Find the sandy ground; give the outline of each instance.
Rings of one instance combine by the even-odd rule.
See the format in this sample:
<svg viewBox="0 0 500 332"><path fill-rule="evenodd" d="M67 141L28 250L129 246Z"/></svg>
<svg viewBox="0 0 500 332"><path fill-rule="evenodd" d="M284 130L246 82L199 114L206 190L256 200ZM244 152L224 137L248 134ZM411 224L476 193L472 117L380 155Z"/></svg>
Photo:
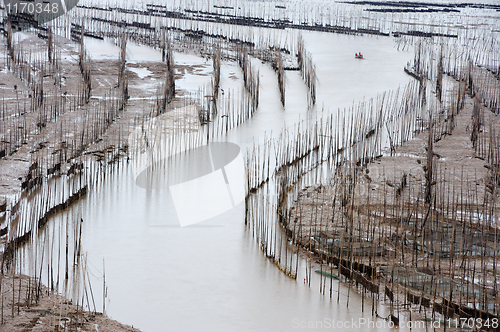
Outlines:
<svg viewBox="0 0 500 332"><path fill-rule="evenodd" d="M345 176L356 176L356 182L354 197L349 198L350 202L354 201L355 209L362 214L364 207L368 204L376 208L384 204L393 204L397 201L393 193L401 186L402 180L406 177L406 187L401 188L400 196L408 195L417 200L419 192L408 193L407 187L421 186L422 193L425 186L425 172L427 160L428 131L423 131L402 146L396 147L393 153L387 152L376 158L366 166L354 166L349 169L351 173L340 178L332 178L332 186L316 185L302 191L299 195L298 200L305 204L296 204L292 209L291 220L302 220L302 226L307 228L311 221L309 216L314 215L311 210L321 206L321 215L331 216L332 210L328 204L336 194L340 201L338 189L347 185L349 180ZM492 193L487 186L491 184L491 161L475 151L471 141L472 125L472 117L474 100L467 96L463 110L455 117L455 127L450 135L444 135L433 141L434 184L449 187L451 196L453 188L456 188L455 200L458 196L470 199L474 196L474 201L479 204ZM500 128L500 118L483 106L481 126L478 143L481 151L487 151L490 143L490 131L498 132ZM463 192L459 195L459 187L473 185L473 189L467 193ZM303 230L303 239L307 244L309 232ZM348 181L342 183L338 180Z"/></svg>
<svg viewBox="0 0 500 332"><path fill-rule="evenodd" d="M88 109L96 105L109 93L119 94L117 87L119 62L117 58L92 60L92 97L87 105L77 100L83 81L78 64L78 46L64 38L56 37L56 44L61 53L59 68L49 68L44 79L44 95L48 103L57 95L64 95L67 102L66 111L59 115L43 114L37 109L30 106L34 100L31 89L17 76L6 69L6 57L0 58L0 95L3 105L1 112L3 135L0 150L12 143L16 128L25 132L26 138L20 141L9 156L0 159L0 207L5 201L8 208L12 206L21 192L21 183L25 181L31 165L38 159L41 172L47 174L47 169L62 160L61 174L65 173L75 160L60 159L67 143L74 139L75 128L82 122ZM75 308L60 296L47 293L45 287L36 305L26 303L28 279L22 276L11 276L2 280L2 293L4 300L4 325L0 325L0 331L22 330L27 331L51 331L65 325L60 322L70 320L68 324L79 324L80 329L86 331L134 331L99 314L82 313L77 316ZM150 60L128 62L126 71L129 82L129 99L126 110L118 115L104 135L83 152L107 161L126 154L124 144L129 133L144 120L152 116L158 88L166 76L166 67L163 62ZM425 131L390 155L381 157L366 167L358 170L360 182L357 190L364 193L368 190L373 204L380 204L384 188L397 186L405 173L412 183L423 183L425 174L423 168L425 163L427 142ZM457 118L457 126L452 134L435 143L434 150L436 163L441 170L455 170L451 183L458 183L462 181L461 173L475 179L478 193L484 193L489 174L484 160L477 158L470 142L472 102L469 98L464 109ZM302 244L307 245L309 233L307 227L313 227L313 223L304 216L313 216L317 207L325 204L335 191L334 187L320 187L314 186L303 192L301 197L310 197L301 210L293 210L291 219L301 219L303 223ZM37 57L46 51L46 41L35 36L24 34L18 48L29 50ZM176 65L176 80L188 74L199 73L202 68L196 65ZM20 302L14 297L14 313L12 316L12 288L19 289L12 281L21 281ZM485 118L500 130L498 117L488 114ZM0 51L5 55L6 49L4 37L0 37ZM0 212L0 227L6 227L5 213ZM44 126L36 126L42 115L48 117ZM187 91L177 91L177 95L185 95ZM357 210L359 217L363 214L362 208ZM321 213L328 215L329 211L323 209ZM181 101L174 99L173 106Z"/></svg>
<svg viewBox="0 0 500 332"><path fill-rule="evenodd" d="M14 74L6 69L7 64L5 56L0 59L0 98L3 104L2 111L2 140L0 150L6 149L8 156L0 159L0 168L2 172L0 179L0 206L6 199L8 206L13 205L15 199L21 192L21 184L24 180L32 163L37 159L43 174L57 162L62 161L62 173L66 172L75 160L66 160L71 154L69 146L78 139L74 133L83 125L86 113L99 105L105 95L117 98L119 94L117 73L119 66L119 59L115 58L91 60L92 93L88 105L77 100L83 85L83 80L78 64L79 46L64 38L56 37L55 42L61 53L59 68L48 68L44 80L44 96L46 105L54 105L57 95L64 95L66 101L65 112L57 116L46 114L31 105L33 101L31 88L27 86ZM105 159L113 159L110 153L123 154L124 144L130 132L142 121L151 117L154 107L159 86L164 82L166 75L166 65L160 61L146 60L127 63L126 73L129 83L129 98L126 111L119 114L102 137L91 146L86 147L84 154L92 154ZM42 39L24 32L17 49L31 50L31 55L40 57L46 54L46 42ZM196 71L196 66L180 65L175 67L177 80ZM16 128L25 128L26 138L13 148ZM2 35L0 45L0 50L3 54L7 53L5 39ZM42 115L47 115L47 120L42 128L36 127ZM172 109L180 101L174 99L171 105ZM187 92L179 90L177 94L182 95ZM63 149L63 159L59 156Z"/></svg>
<svg viewBox="0 0 500 332"><path fill-rule="evenodd" d="M447 258L438 259L424 258L424 252L414 256L413 250L401 251L401 244L395 244L394 237L401 234L401 225L407 209L415 209L414 213L419 214L424 204L420 202L420 211L417 201L423 202L427 161L428 131L424 131L392 152L377 158L366 166L354 166L335 179L331 185L315 185L301 191L292 208L288 227L295 235L304 248L327 249L316 239L323 237L347 242L350 235L354 240L352 249L359 253L359 248L365 246L365 250L378 250L383 254L370 257L355 254L355 260L378 267L392 267L396 260L396 266L413 265L421 272L432 274L438 273L442 276L456 275L460 268L458 261L454 262ZM467 201L473 209L480 209L484 198L491 199L491 161L477 153L471 141L473 108L474 100L467 96L463 110L456 117L456 125L451 135L445 135L434 141L433 157L435 177L433 187L448 188L448 192L437 192L438 200L445 203L448 199L450 211L456 212L450 217L460 219L460 202ZM487 150L490 143L489 130L500 131L500 118L483 106L482 123L478 143L482 150ZM346 200L347 208L343 210L340 203L350 181L355 175L357 181L354 191ZM488 274L486 285L491 288L494 282L492 268L481 269L474 273L478 281L483 279L485 270ZM494 257L484 258L484 263L478 255L476 259L477 266L494 266ZM401 302L406 298L406 288L395 284ZM344 230L352 219L353 234L345 234ZM408 308L401 303L396 305L405 315L409 314ZM375 281L384 285L384 274L379 272ZM423 318L425 311L413 312L413 319ZM436 214L437 218L450 221L449 216ZM337 197L336 209L333 211L332 197ZM375 240L372 248L370 241L366 241L367 236ZM376 229L373 236L367 229ZM403 206L400 202L407 204L411 201L413 205ZM427 317L431 317L432 311L428 310ZM468 258L468 262L474 262L474 258ZM498 205L493 208L498 214ZM386 217L380 222L383 212ZM380 291L384 299L383 286ZM320 262L317 258L316 269Z"/></svg>
<svg viewBox="0 0 500 332"><path fill-rule="evenodd" d="M130 326L127 326L106 317L100 313L84 312L72 300L68 300L57 294L50 292L46 287L42 285L38 298L34 287L34 281L23 275L8 275L3 276L1 283L1 303L0 316L1 318L0 331L47 332L62 331L130 332L140 331Z"/></svg>
<svg viewBox="0 0 500 332"><path fill-rule="evenodd" d="M354 201L359 210L368 201L373 206L379 206L384 203L384 199L390 199L387 203L392 204L393 195L383 193L392 192L399 186L405 173L410 185L425 185L425 170L427 159L427 131L418 134L415 138L396 148L392 155L387 153L377 158L371 163L364 167L354 167L357 177ZM435 181L445 183L451 187L460 185L468 180L474 182L477 188L477 193L481 196L485 194L489 175L487 162L482 158L477 157L470 139L473 101L468 97L464 108L456 118L456 125L452 135L446 135L440 140L434 143L434 155L435 169L437 173ZM306 198L305 205L322 206L333 198L339 185L346 185L338 182L330 186L313 186L299 194L299 199ZM306 217L312 211L304 206L292 208L293 213L291 219ZM500 127L500 122L497 116L490 113L488 121ZM331 206L329 211L321 210L324 215L331 215ZM405 194L404 189L400 195ZM482 201L480 196L477 201Z"/></svg>
<svg viewBox="0 0 500 332"><path fill-rule="evenodd" d="M62 37L55 37L56 48L61 54L58 68L47 66L43 84L44 102L48 105L54 105L58 95L66 101L65 110L56 115L31 106L35 101L32 88L7 68L6 56L0 58L0 121L1 130L0 150L8 149L8 155L0 159L0 208L5 203L6 213L0 209L0 229L7 229L8 212L20 197L29 193L22 191L21 185L32 174L47 176L48 169L60 161L62 169L51 176L65 175L72 165L79 161L79 154L71 160L72 151L68 148L85 121L86 115L108 95L119 96L117 72L120 64L118 58L98 58L91 61L92 95L87 104L78 100L83 81L78 62L78 45ZM0 326L0 331L52 331L63 330L96 331L137 331L97 313L82 312L61 296L47 292L43 285L39 301L27 303L29 278L25 276L14 276L6 274L2 280L3 310L3 322ZM81 153L106 162L126 155L128 135L143 121L154 117L158 88L165 80L167 71L165 63L147 58L143 60L127 61L126 73L128 80L130 97L126 109L117 115L105 133ZM22 52L39 58L46 57L46 41L34 35L23 33L15 37L19 39L16 49L30 50ZM199 65L180 64L175 67L176 80L182 79L187 75L203 71ZM0 35L0 52L6 53L6 38ZM177 97L170 105L171 109L184 103ZM26 138L16 141L15 135L23 130ZM180 97L189 93L179 88L176 92ZM44 115L46 120L43 126L36 126ZM29 170L36 160L39 164L33 172ZM14 287L14 311L12 311L12 287ZM1 236L0 244L6 243L7 237ZM38 68L30 68L29 72L38 73ZM18 288L21 279L21 291L19 296Z"/></svg>

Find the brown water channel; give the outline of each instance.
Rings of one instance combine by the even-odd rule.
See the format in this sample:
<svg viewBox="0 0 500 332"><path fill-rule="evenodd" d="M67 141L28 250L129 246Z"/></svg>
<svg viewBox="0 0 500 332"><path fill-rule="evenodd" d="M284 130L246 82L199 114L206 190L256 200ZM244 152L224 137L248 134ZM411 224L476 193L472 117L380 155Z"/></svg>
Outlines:
<svg viewBox="0 0 500 332"><path fill-rule="evenodd" d="M306 329L310 326L341 330L338 321L342 321L343 327L359 320L380 321L379 330L388 330L386 322L371 316L371 305L365 303L364 314L361 309L361 296L351 291L348 308L346 304L347 287L333 280L333 299L318 292L319 278L314 272L310 287L303 282L307 263L300 258L297 279L292 279L281 272L265 257L244 224L244 202L210 219L185 227L180 226L171 191L167 189L146 189L136 184L131 166L123 162L119 169L91 189L85 198L49 222L47 226L38 236L41 244L47 239L57 247L65 241L66 222L83 218L82 231L82 252L86 254L87 266L97 310L103 311L103 260L105 265L106 296L105 300L106 314L119 321L147 331L285 331ZM298 72L287 72L287 97L285 110L280 104L276 77L270 66L258 60L261 86L260 106L254 117L219 140L238 144L243 155L253 142L262 139L264 132L278 132L285 126L291 126L301 119L314 118L323 113L333 113L365 98L375 97L379 93L406 84L410 79L403 71L403 67L411 57L411 52L397 52L390 37L358 37L306 32L303 36L316 64L319 84L317 107L307 111L306 90ZM236 65L225 63L222 70L221 86L229 88L235 82L228 77L238 69ZM186 76L177 87L189 89L198 78ZM354 58L354 52L364 52L365 60L360 61ZM358 330L378 330L372 326L358 324ZM193 211L200 207L194 199L187 204ZM225 188L213 189L212 196L222 195ZM386 308L380 307L379 314L387 316ZM50 259L56 262L58 253L53 253ZM175 61L183 61L183 55L178 54ZM340 303L337 303L337 290L341 292ZM212 66L208 61L207 70ZM177 171L182 172L182 165Z"/></svg>

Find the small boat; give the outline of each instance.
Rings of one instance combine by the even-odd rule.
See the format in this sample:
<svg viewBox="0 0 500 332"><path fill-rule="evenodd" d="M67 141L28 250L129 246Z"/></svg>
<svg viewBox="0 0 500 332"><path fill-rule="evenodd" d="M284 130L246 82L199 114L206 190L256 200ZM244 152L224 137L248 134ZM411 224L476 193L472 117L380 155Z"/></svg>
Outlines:
<svg viewBox="0 0 500 332"><path fill-rule="evenodd" d="M363 59L363 57L362 53L356 53L355 56L356 59Z"/></svg>

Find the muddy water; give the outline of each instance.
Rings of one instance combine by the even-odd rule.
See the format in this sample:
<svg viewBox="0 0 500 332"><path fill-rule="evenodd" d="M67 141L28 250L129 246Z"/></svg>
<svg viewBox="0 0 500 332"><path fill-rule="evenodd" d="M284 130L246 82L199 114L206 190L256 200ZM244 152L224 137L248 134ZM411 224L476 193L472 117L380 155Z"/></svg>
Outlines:
<svg viewBox="0 0 500 332"><path fill-rule="evenodd" d="M130 167L122 166L119 171L110 176L79 204L74 204L67 216L61 216L46 229L64 242L64 231L62 221L83 218L82 249L87 255L88 267L97 310L103 310L103 259L105 264L106 300L106 313L112 318L146 331L280 331L301 330L311 326L331 329L332 320L346 324L362 319L373 320L383 330L388 330L385 321L372 319L371 300L364 304L363 314L361 297L351 290L347 308L348 286L332 281L333 300L329 298L329 281L325 297L319 293L319 277L313 273L311 287L304 283L306 271L306 260L300 260L297 280L287 277L266 259L244 224L244 207L243 203L221 215L189 227L180 227L169 190L145 189L136 185ZM352 37L307 32L303 36L316 64L319 82L317 107L307 111L306 90L298 72L287 72L286 107L280 105L276 76L270 67L254 59L254 65L258 66L261 85L260 108L254 117L224 138L239 145L243 151L267 132L277 132L285 126L290 126L301 119L310 118L351 106L353 102L375 96L380 92L406 84L409 80L402 68L410 58L410 53L395 51L391 38L363 37ZM236 65L225 63L222 68L221 88L228 90L236 85L241 85L241 73ZM192 89L196 82L204 83L207 77L185 76L176 86L181 89ZM105 47L92 47L89 52L95 56L105 53ZM365 54L366 60L355 60L353 54L360 51ZM186 61L190 56L175 54L176 61ZM373 326L361 325L358 330L376 330ZM142 52L135 52L136 56L132 61L140 63ZM379 307L379 314L387 316L387 308ZM197 208L196 202L192 202L192 210ZM211 63L205 62L209 72ZM336 302L340 290L340 303ZM144 52L149 57L153 52Z"/></svg>
<svg viewBox="0 0 500 332"><path fill-rule="evenodd" d="M300 273L296 281L284 275L262 255L258 246L246 230L243 221L244 209L242 205L224 214L201 223L181 228L175 220L171 205L164 203L169 200L162 191L147 191L136 186L131 175L125 171L113 177L98 193L88 200L83 212L86 218L83 242L88 254L88 260L100 266L104 256L106 267L106 283L108 287L107 313L115 319L139 327L145 331L198 331L236 331L245 330L266 331L288 331L296 321L321 321L325 319L359 319L361 313L359 296L351 294L350 309L346 309L347 287L341 286L341 304L336 303L338 283L333 282L334 300L321 296L318 292L319 279L314 276L311 289L303 281L305 274L305 262L301 261ZM366 305L365 310L370 318L371 306Z"/></svg>

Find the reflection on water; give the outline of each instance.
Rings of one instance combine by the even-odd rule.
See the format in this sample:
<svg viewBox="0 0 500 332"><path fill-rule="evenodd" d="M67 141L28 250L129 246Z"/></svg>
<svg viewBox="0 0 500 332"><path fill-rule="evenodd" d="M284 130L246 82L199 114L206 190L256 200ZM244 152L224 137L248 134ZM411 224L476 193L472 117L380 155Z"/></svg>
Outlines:
<svg viewBox="0 0 500 332"><path fill-rule="evenodd" d="M89 250L89 261L99 262L102 256L106 261L106 282L109 286L107 311L110 316L148 331L184 331L206 330L210 331L261 330L284 331L291 329L293 319L308 320L322 320L326 318L359 319L361 305L359 296L351 294L349 311L345 307L347 288L341 287L341 303L320 296L315 288L320 279L313 279L311 289L303 283L306 265L302 260L297 281L286 276L265 259L243 224L244 208L243 203L224 214L202 223L184 228L173 225L171 211L161 190L149 192L134 185L132 177L124 173L109 178L107 184L85 203L84 214L89 216L83 239L84 247ZM338 289L337 281L333 281L334 295ZM366 313L371 311L366 304Z"/></svg>
<svg viewBox="0 0 500 332"><path fill-rule="evenodd" d="M107 294L106 301L106 313L113 318L147 331L287 331L309 326L311 322L325 322L330 319L348 321L364 318L372 320L371 300L364 303L364 314L361 297L351 290L348 309L346 304L348 288L335 280L327 282L326 295L332 288L333 299L318 293L319 276L312 274L311 288L304 282L307 265L305 260L300 259L297 280L287 277L263 256L251 233L246 231L244 223L244 203L204 222L181 228L171 191L165 188L146 189L137 185L132 167L124 164L119 171L111 174L83 200L70 208L68 214L59 216L50 222L45 232L59 235L53 239L64 244L65 220L83 218L82 241L82 252L87 253L88 268L98 311L103 307L103 259L105 265ZM309 32L304 34L306 45L317 65L319 82L316 109L307 111L306 89L297 72L287 72L287 97L285 110L280 103L276 78L271 66L258 62L261 86L260 107L255 116L222 139L238 144L243 152L267 132L280 130L305 118L321 116L321 112L336 112L338 108L347 107L364 96L375 97L377 93L409 82L402 69L411 55L393 49L391 38L363 37L358 38ZM221 88L228 89L233 83L234 66L226 64L222 66ZM186 202L186 208L199 212L200 204L194 197ZM354 59L353 54L361 50L367 59L361 62ZM388 316L384 308L379 308L379 315ZM359 330L377 330L367 326L360 326ZM340 290L340 303L336 302Z"/></svg>

